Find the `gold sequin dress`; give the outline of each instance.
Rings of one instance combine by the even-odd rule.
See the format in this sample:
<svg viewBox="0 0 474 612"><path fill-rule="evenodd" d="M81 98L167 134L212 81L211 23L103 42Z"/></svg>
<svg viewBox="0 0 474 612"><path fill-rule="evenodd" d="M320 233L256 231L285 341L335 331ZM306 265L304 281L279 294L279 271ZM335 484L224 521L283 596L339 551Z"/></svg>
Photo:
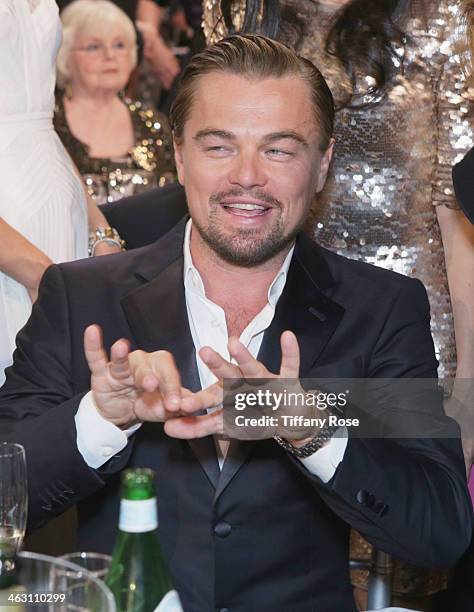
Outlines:
<svg viewBox="0 0 474 612"><path fill-rule="evenodd" d="M114 159L89 157L88 146L72 135L67 121L62 97L58 96L54 114L54 124L57 132L80 172L89 193L98 205L142 192L152 187L163 186L176 180L176 176L170 134L166 117L160 113L145 107L138 101L125 100L131 116L135 139L135 144L125 156Z"/></svg>
<svg viewBox="0 0 474 612"><path fill-rule="evenodd" d="M403 26L407 36L395 59L395 76L384 100L360 110L346 109L337 112L335 128L336 146L332 172L323 194L315 205L312 227L316 241L328 248L348 257L359 259L420 279L427 289L431 305L432 331L439 364L439 377L455 376L456 356L452 313L442 243L435 207L442 205L457 208L451 180L451 169L474 144L474 139L469 94L457 52L459 13L459 0L412 0ZM291 38L291 30L282 29L290 38L281 40L318 65L330 86L337 102L345 98L349 87L344 71L335 59L324 52L326 37L336 11L343 3L332 0L309 1L301 0L293 4L309 32L297 46ZM396 569L395 590L404 593L426 594L443 588L444 577L438 574L417 573L404 564ZM208 42L214 42L226 35L217 0L204 0L204 29ZM238 26L243 6L241 2L234 6L234 23ZM355 553L368 552L368 544L364 549L359 540ZM355 583L363 584L359 575Z"/></svg>

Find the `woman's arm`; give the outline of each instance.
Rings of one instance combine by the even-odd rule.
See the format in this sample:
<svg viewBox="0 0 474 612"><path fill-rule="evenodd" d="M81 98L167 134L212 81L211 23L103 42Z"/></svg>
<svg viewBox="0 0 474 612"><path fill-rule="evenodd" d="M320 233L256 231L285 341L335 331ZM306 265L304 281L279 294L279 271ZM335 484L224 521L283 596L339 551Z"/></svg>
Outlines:
<svg viewBox="0 0 474 612"><path fill-rule="evenodd" d="M159 33L159 28L164 10L151 0L138 0L136 19L136 25L143 37L144 41L144 56L150 63L152 67L165 89L169 89L180 70L178 61Z"/></svg>
<svg viewBox="0 0 474 612"><path fill-rule="evenodd" d="M148 23L154 27L155 31L158 31L158 29L161 24L162 18L163 20L164 9L158 5L155 1L151 0L138 0L137 4L136 13L136 17L137 21L143 21Z"/></svg>
<svg viewBox="0 0 474 612"><path fill-rule="evenodd" d="M86 199L87 207L87 212L89 233L93 233L98 229L104 229L110 227L105 217L93 199L87 191L87 189L83 182L82 177L77 167L71 157L71 164L83 187ZM93 255L105 255L119 252L122 250L119 244L116 245L110 244L104 241L96 244L93 249Z"/></svg>
<svg viewBox="0 0 474 612"><path fill-rule="evenodd" d="M0 270L7 275L11 277L21 284L25 286L33 303L36 300L39 284L45 270L53 263L49 257L1 218L0 219L0 244L3 246L0 250Z"/></svg>
<svg viewBox="0 0 474 612"><path fill-rule="evenodd" d="M89 230L92 234L97 229L104 229L110 227L105 217L92 198L86 191ZM121 252L121 249L120 245L110 244L106 242L99 242L94 246L93 255L104 255Z"/></svg>
<svg viewBox="0 0 474 612"><path fill-rule="evenodd" d="M457 355L457 370L451 397L446 406L447 412L457 420L461 427L467 473L474 462L474 409L472 401L474 389L474 228L462 211L449 209L445 206L438 206L437 214L443 241L448 281L453 312Z"/></svg>
<svg viewBox="0 0 474 612"><path fill-rule="evenodd" d="M440 205L437 209L437 214L442 236L451 299L454 319L457 355L457 376L461 378L474 378L474 226L467 219L462 211L449 209Z"/></svg>

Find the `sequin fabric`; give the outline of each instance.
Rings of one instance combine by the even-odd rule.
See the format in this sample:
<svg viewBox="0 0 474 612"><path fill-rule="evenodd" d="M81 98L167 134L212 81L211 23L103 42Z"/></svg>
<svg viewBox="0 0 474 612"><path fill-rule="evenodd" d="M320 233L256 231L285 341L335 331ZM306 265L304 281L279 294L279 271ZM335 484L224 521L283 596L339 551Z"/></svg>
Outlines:
<svg viewBox="0 0 474 612"><path fill-rule="evenodd" d="M115 201L123 197L139 193L153 187L162 186L176 180L176 173L173 158L171 138L167 120L165 116L151 109L145 107L138 101L125 100L131 115L135 137L135 145L126 156L116 159L94 158L89 156L88 147L72 134L67 123L62 98L58 97L55 108L54 123L57 132L80 172L89 193L98 204Z"/></svg>
<svg viewBox="0 0 474 612"><path fill-rule="evenodd" d="M311 228L317 241L333 251L420 279L427 289L431 306L432 330L441 378L455 375L456 359L453 323L441 237L436 214L436 206L456 207L451 179L451 168L474 144L473 128L470 119L471 105L465 79L457 53L459 2L454 0L413 0L404 24L408 36L405 44L397 53L393 83L382 101L362 110L344 109L337 112L335 129L336 145L332 172L325 189L315 205ZM324 51L327 32L336 10L336 3L329 1L313 2L303 0L294 4L308 31L297 51L320 67L338 102L346 98L348 88L347 77L336 60ZM205 0L203 26L208 41L214 42L226 34L217 0ZM234 3L234 14L237 26L242 14L242 3ZM356 102L369 101L362 96Z"/></svg>
<svg viewBox="0 0 474 612"><path fill-rule="evenodd" d="M315 204L309 228L320 244L347 257L358 259L420 279L427 289L431 307L431 325L441 378L454 376L456 367L454 331L443 249L436 211L437 205L457 208L451 180L451 169L474 144L472 121L472 91L468 90L459 55L461 49L460 7L458 0L412 0L403 25L407 38L394 59L395 77L383 100L362 109L346 109L337 111L335 127L335 155L327 185ZM338 105L348 97L349 85L344 71L335 59L325 52L326 36L340 2L300 0L292 4L307 29L299 45L292 29L283 27L281 40L315 63L326 78ZM439 591L446 586L447 574L443 572L427 572L396 561L393 590L400 595L422 596ZM203 28L208 42L215 42L227 34L217 0L204 0ZM354 531L351 537L351 557L370 558L372 547ZM235 2L232 11L236 30L242 21L244 2ZM366 589L368 572L352 572L353 584ZM370 102L362 87L356 103ZM368 82L367 78L360 74L360 83Z"/></svg>

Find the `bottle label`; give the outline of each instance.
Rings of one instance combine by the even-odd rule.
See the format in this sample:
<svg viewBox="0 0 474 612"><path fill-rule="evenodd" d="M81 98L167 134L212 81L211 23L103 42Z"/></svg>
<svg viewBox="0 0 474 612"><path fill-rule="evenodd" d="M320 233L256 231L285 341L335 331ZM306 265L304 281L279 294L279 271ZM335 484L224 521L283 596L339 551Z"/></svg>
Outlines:
<svg viewBox="0 0 474 612"><path fill-rule="evenodd" d="M183 610L179 596L176 590L172 590L167 593L153 612L183 612Z"/></svg>
<svg viewBox="0 0 474 612"><path fill-rule="evenodd" d="M126 532L137 533L151 531L155 530L158 526L157 505L156 497L145 500L134 500L122 499L120 508L119 529Z"/></svg>

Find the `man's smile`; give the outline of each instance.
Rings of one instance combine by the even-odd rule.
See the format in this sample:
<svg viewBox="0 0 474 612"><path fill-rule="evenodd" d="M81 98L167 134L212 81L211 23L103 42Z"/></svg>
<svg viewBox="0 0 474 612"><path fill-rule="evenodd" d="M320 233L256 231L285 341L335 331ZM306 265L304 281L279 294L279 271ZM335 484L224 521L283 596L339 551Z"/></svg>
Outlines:
<svg viewBox="0 0 474 612"><path fill-rule="evenodd" d="M260 200L242 197L238 197L227 198L220 200L220 206L228 213L234 216L243 217L247 219L252 219L258 217L268 216L274 206Z"/></svg>

